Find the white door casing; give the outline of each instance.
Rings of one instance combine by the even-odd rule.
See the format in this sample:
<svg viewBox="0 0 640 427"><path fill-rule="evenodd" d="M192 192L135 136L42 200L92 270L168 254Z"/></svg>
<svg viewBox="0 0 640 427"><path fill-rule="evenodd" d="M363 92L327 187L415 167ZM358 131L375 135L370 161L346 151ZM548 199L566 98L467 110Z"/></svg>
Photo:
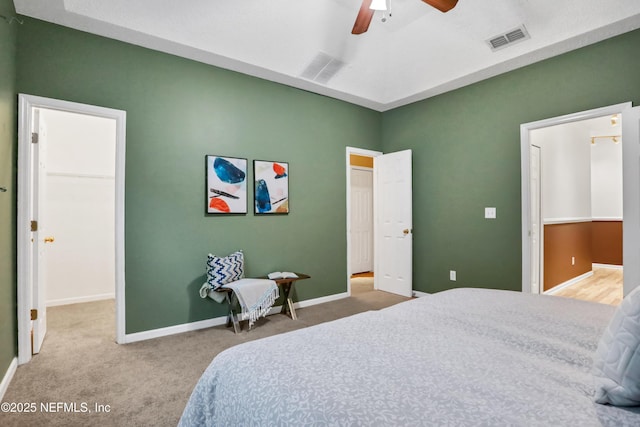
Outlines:
<svg viewBox="0 0 640 427"><path fill-rule="evenodd" d="M351 167L351 274L363 272L373 271L373 170Z"/></svg>
<svg viewBox="0 0 640 427"><path fill-rule="evenodd" d="M34 158L31 148L31 133L34 120L34 112L39 108L51 109L114 119L116 120L115 228L115 279L116 343L126 343L125 324L124 243L124 189L125 165L126 112L112 109L23 94L19 94L18 159L18 189L17 250L17 312L18 334L18 363L23 364L31 361L31 327L30 312L33 307L34 298L40 298L33 286L37 284L32 273L35 258L33 252L31 224L34 201L32 195L35 184L33 180Z"/></svg>
<svg viewBox="0 0 640 427"><path fill-rule="evenodd" d="M537 294L542 293L541 275L542 259L541 255L542 249L541 204L540 206L541 196L541 148L532 144L530 148L531 203L531 293Z"/></svg>
<svg viewBox="0 0 640 427"><path fill-rule="evenodd" d="M375 257L374 280L376 289L393 293L408 297L412 297L412 153L410 149L398 152L382 155L374 158L374 215Z"/></svg>
<svg viewBox="0 0 640 427"><path fill-rule="evenodd" d="M622 111L622 139L623 161L623 261L624 268L623 291L625 297L640 284L640 107L626 109Z"/></svg>

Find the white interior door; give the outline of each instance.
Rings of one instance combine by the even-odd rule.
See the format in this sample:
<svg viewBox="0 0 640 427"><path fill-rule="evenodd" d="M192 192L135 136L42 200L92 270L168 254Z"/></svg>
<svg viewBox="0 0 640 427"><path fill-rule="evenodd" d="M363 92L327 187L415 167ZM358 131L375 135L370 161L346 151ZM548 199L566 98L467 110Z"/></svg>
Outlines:
<svg viewBox="0 0 640 427"><path fill-rule="evenodd" d="M530 205L531 213L531 293L538 294L542 292L541 281L541 243L542 230L541 223L541 207L540 203L541 197L541 158L540 147L531 144L530 151L530 179L531 201Z"/></svg>
<svg viewBox="0 0 640 427"><path fill-rule="evenodd" d="M351 168L351 252L351 274L357 273L373 271L373 170Z"/></svg>
<svg viewBox="0 0 640 427"><path fill-rule="evenodd" d="M44 214L44 205L46 198L46 128L40 116L40 111L36 108L33 113L33 125L32 132L36 135L33 140L38 142L31 144L33 163L33 188L32 217L37 223L32 237L33 247L33 269L32 274L33 279L32 306L36 308L35 316L32 313L33 341L32 354L39 353L47 330L46 309L46 247L49 242L46 227L46 218Z"/></svg>
<svg viewBox="0 0 640 427"><path fill-rule="evenodd" d="M412 154L411 149L383 155L374 158L374 219L376 240L375 245L375 262L374 279L376 289L410 297L412 296Z"/></svg>
<svg viewBox="0 0 640 427"><path fill-rule="evenodd" d="M623 234L624 296L628 295L640 282L640 196L640 147L640 107L626 109L622 111L623 159Z"/></svg>

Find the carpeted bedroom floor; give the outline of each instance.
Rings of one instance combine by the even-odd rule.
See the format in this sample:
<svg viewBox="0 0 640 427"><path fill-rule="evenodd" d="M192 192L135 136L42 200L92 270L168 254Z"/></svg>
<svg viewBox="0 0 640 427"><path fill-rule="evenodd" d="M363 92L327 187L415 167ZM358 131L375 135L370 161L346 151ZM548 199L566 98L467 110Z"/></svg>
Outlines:
<svg viewBox="0 0 640 427"><path fill-rule="evenodd" d="M3 402L28 404L36 403L36 413L9 414L0 412L0 426L175 426L195 384L214 356L225 349L241 343L333 320L361 312L383 308L405 300L407 298L373 290L372 279L360 278L352 282L352 297L297 310L298 321L278 314L260 320L251 331L235 335L232 330L222 326L125 345L115 345L115 310L113 300L48 308L48 331L42 351L29 363L19 367L4 397ZM41 402L51 408L49 413L41 411Z"/></svg>

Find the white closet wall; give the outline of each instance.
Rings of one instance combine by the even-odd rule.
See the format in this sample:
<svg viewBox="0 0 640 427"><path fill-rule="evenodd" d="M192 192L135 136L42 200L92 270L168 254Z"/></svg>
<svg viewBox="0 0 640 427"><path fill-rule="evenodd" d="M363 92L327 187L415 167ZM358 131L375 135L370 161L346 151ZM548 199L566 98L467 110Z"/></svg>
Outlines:
<svg viewBox="0 0 640 427"><path fill-rule="evenodd" d="M46 205L45 209L47 234L55 239L53 243L48 243L46 249L47 305L57 305L113 298L115 291L114 203L115 197L115 120L42 109L41 118L45 123L47 151Z"/></svg>

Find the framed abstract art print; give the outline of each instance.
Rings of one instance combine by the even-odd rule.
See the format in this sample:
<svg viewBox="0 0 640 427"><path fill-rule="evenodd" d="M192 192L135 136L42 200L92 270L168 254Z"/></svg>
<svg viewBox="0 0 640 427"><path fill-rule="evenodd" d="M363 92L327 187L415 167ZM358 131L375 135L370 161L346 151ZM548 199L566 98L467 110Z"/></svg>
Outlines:
<svg viewBox="0 0 640 427"><path fill-rule="evenodd" d="M206 214L247 214L247 159L212 155L206 155Z"/></svg>
<svg viewBox="0 0 640 427"><path fill-rule="evenodd" d="M272 161L254 160L254 214L289 214L289 166L287 162Z"/></svg>

